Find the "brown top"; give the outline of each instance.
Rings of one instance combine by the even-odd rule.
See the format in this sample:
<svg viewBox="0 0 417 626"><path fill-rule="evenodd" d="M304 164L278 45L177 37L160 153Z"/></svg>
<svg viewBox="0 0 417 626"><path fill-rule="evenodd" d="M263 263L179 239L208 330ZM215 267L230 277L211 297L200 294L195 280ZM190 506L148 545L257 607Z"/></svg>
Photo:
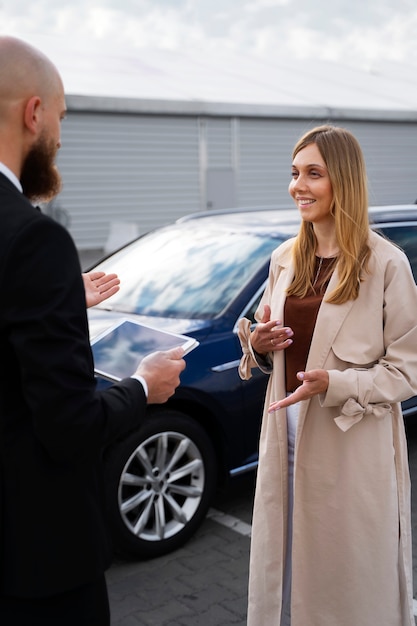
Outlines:
<svg viewBox="0 0 417 626"><path fill-rule="evenodd" d="M317 257L316 261L315 276L313 283L314 289L309 291L306 297L287 296L284 308L285 326L289 326L294 331L293 344L285 349L286 387L287 392L293 392L301 383L296 377L297 372L305 370L306 363L317 316L323 296L329 282L335 263L336 257L327 258Z"/></svg>

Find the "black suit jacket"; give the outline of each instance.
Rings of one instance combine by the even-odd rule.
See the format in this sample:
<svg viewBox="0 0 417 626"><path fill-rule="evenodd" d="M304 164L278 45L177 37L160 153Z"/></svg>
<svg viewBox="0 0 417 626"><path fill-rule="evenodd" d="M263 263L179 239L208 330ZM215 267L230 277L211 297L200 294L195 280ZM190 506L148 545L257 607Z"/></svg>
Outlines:
<svg viewBox="0 0 417 626"><path fill-rule="evenodd" d="M77 252L70 236L64 228L32 206L5 176L0 173L0 448L1 592L21 597L48 596L94 580L110 564L111 552L104 522L101 457L103 448L113 440L139 424L145 413L146 399L142 386L137 380L127 379L105 391L98 392L95 387L92 356L89 343L84 289Z"/></svg>

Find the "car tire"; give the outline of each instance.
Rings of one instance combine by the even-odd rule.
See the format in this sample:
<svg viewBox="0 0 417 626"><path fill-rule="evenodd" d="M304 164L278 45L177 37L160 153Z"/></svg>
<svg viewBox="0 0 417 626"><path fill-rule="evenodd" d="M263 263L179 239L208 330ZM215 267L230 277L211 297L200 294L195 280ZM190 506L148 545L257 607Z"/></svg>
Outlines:
<svg viewBox="0 0 417 626"><path fill-rule="evenodd" d="M187 542L203 521L215 493L217 484L217 466L215 453L212 443L204 429L189 416L174 410L162 410L152 413L142 427L114 446L110 450L105 462L107 511L115 548L123 553L140 558L153 558L167 553L178 548Z"/></svg>

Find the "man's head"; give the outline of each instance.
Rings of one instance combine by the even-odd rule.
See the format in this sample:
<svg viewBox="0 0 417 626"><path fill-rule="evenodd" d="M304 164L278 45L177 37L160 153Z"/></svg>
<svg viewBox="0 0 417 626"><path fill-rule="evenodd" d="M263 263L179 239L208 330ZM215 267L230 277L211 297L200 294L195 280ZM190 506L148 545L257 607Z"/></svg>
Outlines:
<svg viewBox="0 0 417 626"><path fill-rule="evenodd" d="M61 180L55 164L56 154L61 144L60 133L61 122L66 112L64 91L62 81L56 68L44 54L21 40L10 37L0 37L0 158L16 175L21 181L25 195L33 200L48 200L59 192Z"/></svg>

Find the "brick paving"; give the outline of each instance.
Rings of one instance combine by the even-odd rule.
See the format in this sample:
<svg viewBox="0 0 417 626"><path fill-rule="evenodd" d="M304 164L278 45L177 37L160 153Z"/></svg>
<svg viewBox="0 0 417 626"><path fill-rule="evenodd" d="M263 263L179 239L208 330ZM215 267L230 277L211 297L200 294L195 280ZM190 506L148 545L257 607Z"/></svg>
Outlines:
<svg viewBox="0 0 417 626"><path fill-rule="evenodd" d="M193 538L182 548L168 555L144 562L116 561L107 576L112 614L112 626L245 626L246 620L247 585L249 544L250 539L207 519Z"/></svg>
<svg viewBox="0 0 417 626"><path fill-rule="evenodd" d="M250 538L218 523L209 517L193 538L182 548L168 555L149 561L135 561L117 560L107 574L112 615L111 626L246 626L248 563ZM226 494L216 504L216 508L249 524L254 484L247 478L238 489L232 488L233 493ZM409 435L410 467L413 487L412 510L414 561L414 595L417 600L417 426Z"/></svg>

